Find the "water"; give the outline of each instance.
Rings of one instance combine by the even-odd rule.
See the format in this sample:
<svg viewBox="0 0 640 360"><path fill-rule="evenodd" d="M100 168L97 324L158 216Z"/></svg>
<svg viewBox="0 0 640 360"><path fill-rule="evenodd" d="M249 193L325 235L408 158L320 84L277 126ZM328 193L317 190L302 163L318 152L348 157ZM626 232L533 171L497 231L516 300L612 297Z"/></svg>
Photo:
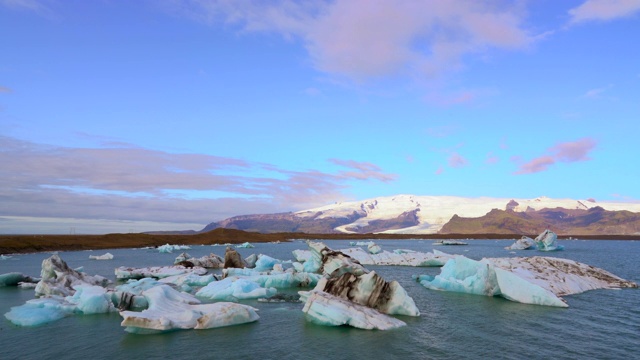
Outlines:
<svg viewBox="0 0 640 360"><path fill-rule="evenodd" d="M128 334L121 325L121 318L117 313L70 317L38 327L17 327L2 317L0 321L0 359L48 358L73 359L84 358L102 359L125 358L165 359L170 358L209 359L222 357L226 359L379 359L459 359L463 358L502 359L621 359L640 358L640 289L598 290L565 297L570 307L566 309L520 304L498 298L434 291L426 289L411 279L412 274L438 274L439 268L424 268L367 266L389 280L398 280L413 298L422 314L418 318L399 316L408 326L390 331L369 331L346 327L327 327L311 324L304 319L301 303L264 303L253 301L242 302L259 309L260 319L255 323L208 330L187 330L151 335ZM514 241L498 240L473 240L466 246L433 246L430 240L377 241L386 251L401 248L428 252L435 248L446 252L462 254L470 258L543 255L568 258L602 268L626 279L640 283L637 261L640 257L640 242L624 241L561 241L566 248L564 252L544 253L533 251L519 251L515 254L503 249ZM112 261L89 260L89 255L101 255L107 251L60 252L60 256L73 268L83 266L86 273L103 275L115 280L113 269L119 266L162 266L172 264L178 253L162 254L152 250L109 249L115 257ZM50 253L15 255L13 259L0 261L0 273L16 271L35 276L39 276L41 263ZM237 249L244 256L261 253L280 259L292 259L291 250L307 248L305 242L297 241L292 243L270 244L256 244L254 249ZM33 290L0 287L0 315L34 297ZM198 257L211 253L224 255L224 247L196 246L187 252ZM325 241L329 247L336 249L349 247L348 241Z"/></svg>

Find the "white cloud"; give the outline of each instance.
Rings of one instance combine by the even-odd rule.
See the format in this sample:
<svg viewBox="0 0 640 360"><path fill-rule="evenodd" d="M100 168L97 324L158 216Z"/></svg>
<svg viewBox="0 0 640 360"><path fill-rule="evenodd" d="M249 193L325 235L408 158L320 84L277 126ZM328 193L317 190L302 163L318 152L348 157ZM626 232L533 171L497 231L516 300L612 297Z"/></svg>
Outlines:
<svg viewBox="0 0 640 360"><path fill-rule="evenodd" d="M594 20L605 21L632 16L640 11L640 1L636 0L587 0L579 6L568 11L571 17L570 23L576 23Z"/></svg>

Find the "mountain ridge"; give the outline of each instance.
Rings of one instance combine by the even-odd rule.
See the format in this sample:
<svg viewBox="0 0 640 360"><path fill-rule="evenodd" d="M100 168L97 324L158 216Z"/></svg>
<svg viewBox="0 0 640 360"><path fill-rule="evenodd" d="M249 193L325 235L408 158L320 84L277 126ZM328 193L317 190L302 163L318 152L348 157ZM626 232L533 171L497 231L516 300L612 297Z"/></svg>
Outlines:
<svg viewBox="0 0 640 360"><path fill-rule="evenodd" d="M629 235L640 234L640 203L598 202L593 199L553 199L544 196L532 199L479 197L473 198L446 196L395 195L358 201L340 202L316 208L286 213L247 215L241 215L208 224L201 232L222 228L226 228L266 233L285 232L326 233L442 234L515 233L529 234L538 233L549 227L559 234L610 235Z"/></svg>

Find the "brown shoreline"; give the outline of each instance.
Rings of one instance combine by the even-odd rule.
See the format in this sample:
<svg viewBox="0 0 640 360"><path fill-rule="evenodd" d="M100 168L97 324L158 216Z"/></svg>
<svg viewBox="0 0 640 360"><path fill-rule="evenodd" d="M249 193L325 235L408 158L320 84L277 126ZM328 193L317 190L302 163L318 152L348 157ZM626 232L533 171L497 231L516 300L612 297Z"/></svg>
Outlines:
<svg viewBox="0 0 640 360"><path fill-rule="evenodd" d="M384 240L411 239L465 239L469 240L478 239L519 239L523 234L319 234L297 233L272 233L268 234L221 228L209 232L188 235L164 234L144 234L140 233L95 235L0 235L0 254L29 253L51 251L95 250L123 248L134 248L156 246L167 244L200 245L206 245L230 243L291 241L296 239L325 240L339 239L346 240L361 240L365 239ZM558 239L603 240L640 240L640 235L561 235ZM536 234L528 236L533 238Z"/></svg>

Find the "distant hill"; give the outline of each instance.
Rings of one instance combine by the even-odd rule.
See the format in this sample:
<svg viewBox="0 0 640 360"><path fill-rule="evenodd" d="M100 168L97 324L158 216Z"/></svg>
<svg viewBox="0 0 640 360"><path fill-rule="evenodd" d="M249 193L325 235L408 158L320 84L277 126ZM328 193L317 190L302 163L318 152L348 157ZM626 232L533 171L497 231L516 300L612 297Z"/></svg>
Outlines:
<svg viewBox="0 0 640 360"><path fill-rule="evenodd" d="M504 234L537 234L548 228L559 234L610 235L627 235L640 234L640 203L600 202L593 200L554 199L543 197L532 199L474 198L435 196L398 195L355 202L337 203L313 209L287 213L236 216L207 225L202 232L223 228L265 233L288 232L314 233L318 234L345 233L426 234L483 234L487 233Z"/></svg>

